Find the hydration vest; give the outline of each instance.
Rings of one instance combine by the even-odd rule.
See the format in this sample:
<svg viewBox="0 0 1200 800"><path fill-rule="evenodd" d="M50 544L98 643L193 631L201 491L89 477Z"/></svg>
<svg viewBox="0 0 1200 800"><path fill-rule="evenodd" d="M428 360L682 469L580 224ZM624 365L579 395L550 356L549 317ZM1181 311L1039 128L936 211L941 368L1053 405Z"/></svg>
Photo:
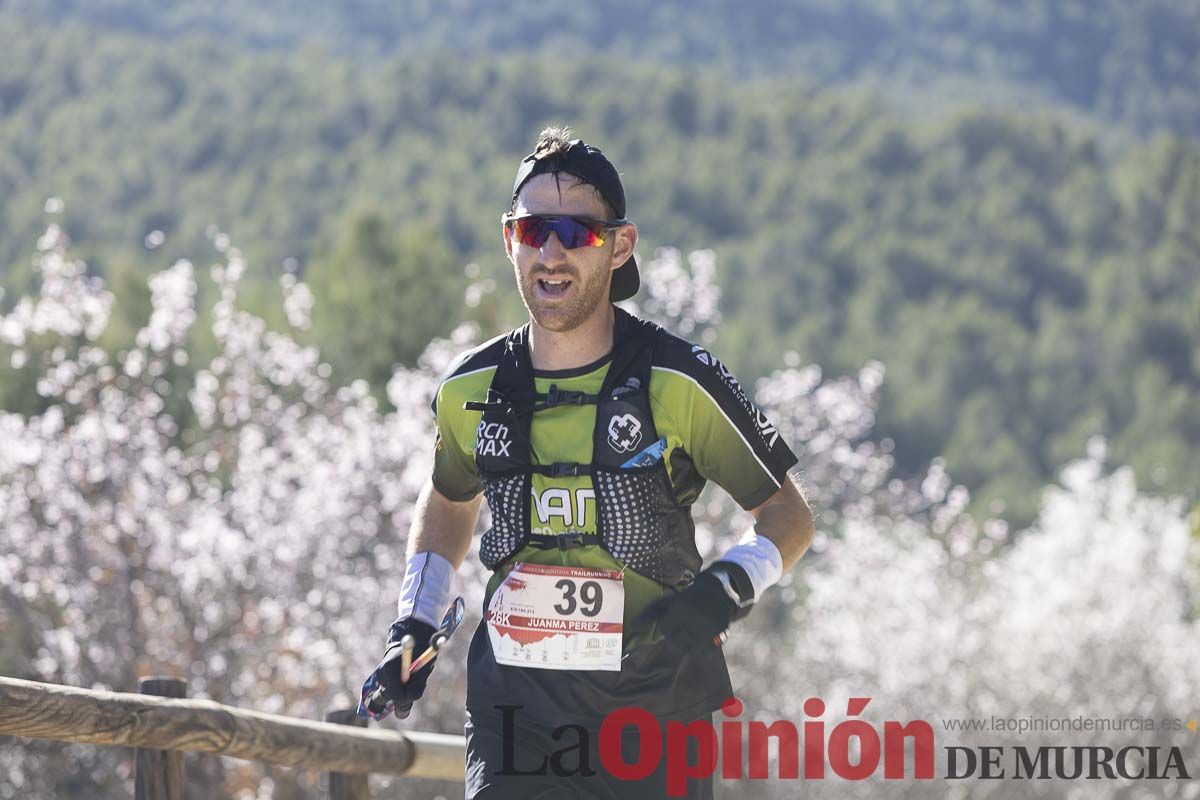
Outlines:
<svg viewBox="0 0 1200 800"><path fill-rule="evenodd" d="M550 387L550 392L537 393L528 346L528 324L509 334L484 402L467 402L463 408L483 412L477 433L475 461L494 525L481 538L480 557L485 566L495 571L527 544L548 548L598 545L619 562L645 576L678 590L690 585L703 562L696 547L690 507L676 504L666 466L667 453L648 466L622 466L658 439L650 408L649 387L653 355L663 329L616 308L612 359L601 389L596 395ZM531 529L532 474L558 477L588 475L592 479L597 516L596 534L569 531L558 535L534 534ZM530 430L535 413L559 406L596 404L592 462L531 463Z"/></svg>

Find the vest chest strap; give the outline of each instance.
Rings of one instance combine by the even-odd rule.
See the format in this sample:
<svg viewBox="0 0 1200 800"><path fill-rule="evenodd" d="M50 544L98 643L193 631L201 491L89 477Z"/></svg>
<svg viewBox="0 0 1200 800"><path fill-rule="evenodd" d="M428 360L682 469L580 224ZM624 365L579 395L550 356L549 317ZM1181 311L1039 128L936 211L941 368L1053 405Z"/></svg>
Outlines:
<svg viewBox="0 0 1200 800"><path fill-rule="evenodd" d="M592 474L592 465L569 462L556 462L548 465L531 465L530 470L534 473L556 478L565 477L574 477Z"/></svg>
<svg viewBox="0 0 1200 800"><path fill-rule="evenodd" d="M550 549L557 548L561 550L567 550L588 545L602 545L603 541L600 535L575 531L571 531L556 535L536 534L531 533L528 538L529 543L542 549Z"/></svg>
<svg viewBox="0 0 1200 800"><path fill-rule="evenodd" d="M463 404L464 410L486 412L495 411L511 415L516 414L527 414L561 406L598 405L599 395L571 390L561 390L555 385L551 385L549 392L545 393L536 392L523 397L505 398L488 402L468 401Z"/></svg>
<svg viewBox="0 0 1200 800"><path fill-rule="evenodd" d="M561 390L555 385L551 385L549 392L544 394L539 393L535 395L536 401L534 405L534 411L565 405L596 405L599 400L599 395L571 390Z"/></svg>

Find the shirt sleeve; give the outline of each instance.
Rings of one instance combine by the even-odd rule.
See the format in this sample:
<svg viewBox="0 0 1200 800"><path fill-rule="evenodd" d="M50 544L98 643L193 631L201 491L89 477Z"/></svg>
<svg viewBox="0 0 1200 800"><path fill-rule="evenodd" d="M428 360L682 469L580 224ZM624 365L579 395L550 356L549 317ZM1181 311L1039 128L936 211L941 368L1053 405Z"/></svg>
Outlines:
<svg viewBox="0 0 1200 800"><path fill-rule="evenodd" d="M710 357L709 362L691 373L694 387L690 418L688 452L701 475L723 487L744 510L755 508L776 492L787 478L788 470L799 461L769 419L753 403L732 374L715 358Z"/></svg>
<svg viewBox="0 0 1200 800"><path fill-rule="evenodd" d="M444 402L443 393L447 390L444 382L438 392L432 406L437 426L432 482L437 491L450 500L460 502L472 499L483 490L477 474L473 451L473 443L461 412L455 413L462 405L462 400L456 402L452 399Z"/></svg>

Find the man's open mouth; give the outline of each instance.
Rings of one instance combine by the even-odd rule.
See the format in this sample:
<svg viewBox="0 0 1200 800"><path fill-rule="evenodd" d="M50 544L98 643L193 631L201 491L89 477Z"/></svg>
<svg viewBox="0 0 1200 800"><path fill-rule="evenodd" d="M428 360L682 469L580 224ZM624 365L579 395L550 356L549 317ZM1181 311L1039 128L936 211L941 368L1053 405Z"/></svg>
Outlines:
<svg viewBox="0 0 1200 800"><path fill-rule="evenodd" d="M572 283L569 279L543 279L537 279L539 290L545 295L551 297L555 297L563 295Z"/></svg>

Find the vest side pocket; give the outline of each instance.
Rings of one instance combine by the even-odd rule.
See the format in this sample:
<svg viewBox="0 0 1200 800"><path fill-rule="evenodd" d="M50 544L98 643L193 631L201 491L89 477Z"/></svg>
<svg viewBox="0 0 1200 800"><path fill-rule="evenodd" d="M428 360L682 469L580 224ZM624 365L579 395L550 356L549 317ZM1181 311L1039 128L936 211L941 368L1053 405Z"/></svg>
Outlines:
<svg viewBox="0 0 1200 800"><path fill-rule="evenodd" d="M480 545L480 560L490 570L494 570L520 549L525 539L522 522L524 518L529 495L525 485L529 476L526 472L503 476L481 476L485 495L491 514L492 526L482 535Z"/></svg>
<svg viewBox="0 0 1200 800"><path fill-rule="evenodd" d="M636 572L665 585L678 588L693 566L680 557L680 545L694 549L694 542L684 544L673 541L677 532L691 527L678 524L674 517L688 514L687 510L678 508L668 488L664 467L661 462L650 467L626 469L595 469L593 475L598 511L597 527L605 549Z"/></svg>

